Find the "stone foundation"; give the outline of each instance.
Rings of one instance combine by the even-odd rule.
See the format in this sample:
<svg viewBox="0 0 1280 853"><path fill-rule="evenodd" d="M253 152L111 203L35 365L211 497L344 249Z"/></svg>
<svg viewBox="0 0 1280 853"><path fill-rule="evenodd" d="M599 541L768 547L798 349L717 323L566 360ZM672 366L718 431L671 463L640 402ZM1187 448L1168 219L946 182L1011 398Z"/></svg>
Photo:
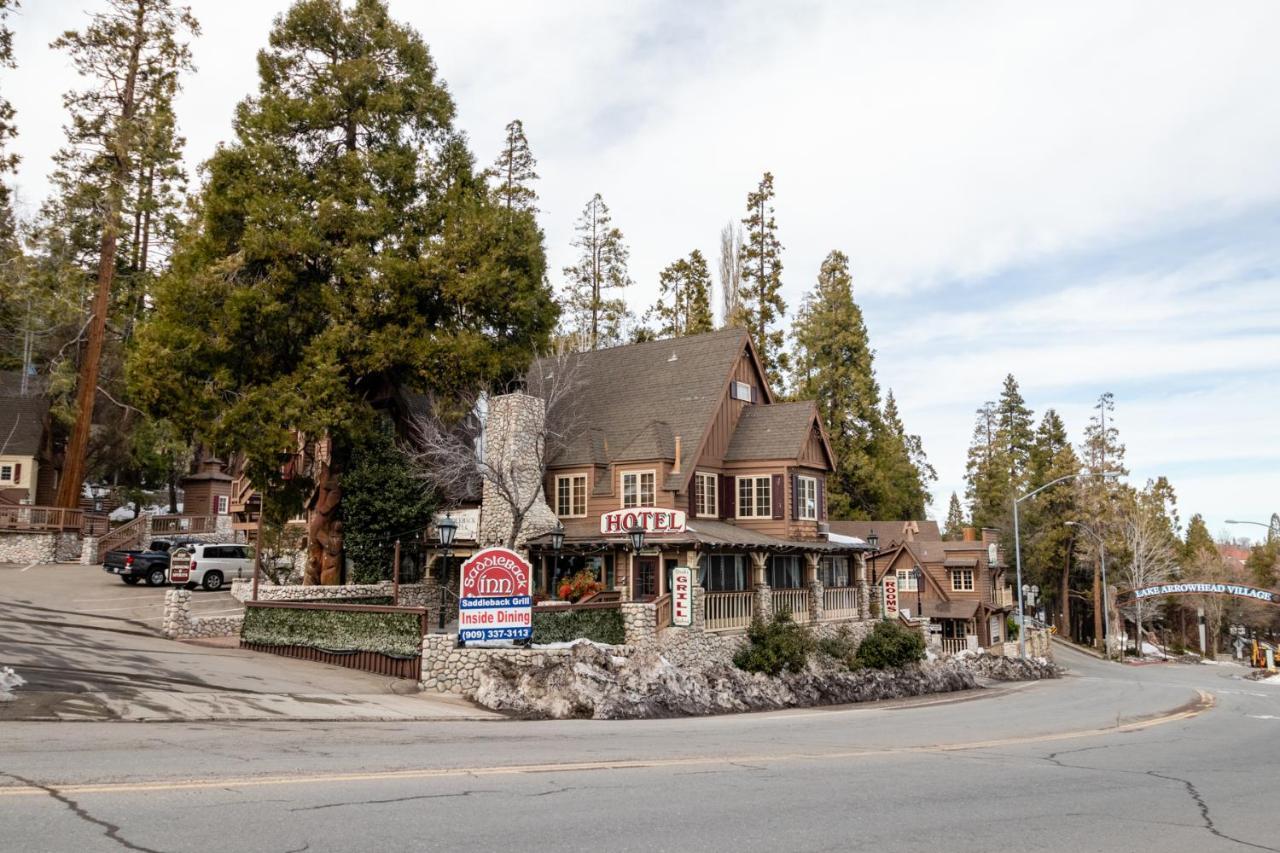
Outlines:
<svg viewBox="0 0 1280 853"><path fill-rule="evenodd" d="M258 597L259 601L321 601L325 600L368 597L393 597L393 587L390 581L373 584L329 585L304 585L300 584L276 585L260 579ZM427 607L430 626L438 624L440 602L438 588L434 578L425 578L421 583L400 585L399 602L400 606ZM230 595L242 603L252 599L252 579L236 579L231 582Z"/></svg>
<svg viewBox="0 0 1280 853"><path fill-rule="evenodd" d="M524 668L540 666L557 659L566 658L572 651L568 648L545 649L457 647L455 635L430 634L423 637L422 679L419 686L424 690L462 694L472 693L480 684L480 672L496 660L506 660ZM613 647L621 651L626 647Z"/></svg>
<svg viewBox="0 0 1280 853"><path fill-rule="evenodd" d="M217 617L195 617L191 615L190 605L192 592L184 589L171 589L166 592L165 607L161 632L169 639L184 639L239 636L244 616Z"/></svg>
<svg viewBox="0 0 1280 853"><path fill-rule="evenodd" d="M0 531L0 563L6 562L23 564L40 563L75 562L80 558L81 548L80 534L75 532L30 531Z"/></svg>

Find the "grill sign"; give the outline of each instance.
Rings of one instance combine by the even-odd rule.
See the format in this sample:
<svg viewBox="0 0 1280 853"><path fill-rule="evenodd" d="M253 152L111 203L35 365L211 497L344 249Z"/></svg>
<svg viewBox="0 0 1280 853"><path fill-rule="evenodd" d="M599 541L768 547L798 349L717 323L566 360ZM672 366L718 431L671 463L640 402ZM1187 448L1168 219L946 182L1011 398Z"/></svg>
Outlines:
<svg viewBox="0 0 1280 853"><path fill-rule="evenodd" d="M532 631L531 566L519 555L505 548L489 548L478 553L461 565L461 588L459 604L459 641L529 640Z"/></svg>
<svg viewBox="0 0 1280 853"><path fill-rule="evenodd" d="M692 570L687 567L677 567L673 569L671 580L672 614L672 624L681 627L689 627L692 622Z"/></svg>
<svg viewBox="0 0 1280 853"><path fill-rule="evenodd" d="M637 526L642 527L646 533L681 533L685 531L686 515L682 510L650 508L636 508L610 511L602 514L600 530L601 534L619 534L624 535Z"/></svg>
<svg viewBox="0 0 1280 853"><path fill-rule="evenodd" d="M897 617L899 611L898 602L898 590L896 573L890 572L885 575L882 582L883 586L883 614L885 618Z"/></svg>

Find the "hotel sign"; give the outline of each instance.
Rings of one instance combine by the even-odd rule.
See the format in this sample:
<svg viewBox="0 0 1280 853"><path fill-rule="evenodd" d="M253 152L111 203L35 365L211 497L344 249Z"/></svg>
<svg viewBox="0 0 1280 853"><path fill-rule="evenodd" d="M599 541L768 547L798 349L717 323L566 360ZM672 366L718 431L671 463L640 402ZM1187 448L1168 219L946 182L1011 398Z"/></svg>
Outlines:
<svg viewBox="0 0 1280 853"><path fill-rule="evenodd" d="M601 515L600 530L602 534L625 535L636 526L642 527L646 534L683 533L686 528L686 514L682 510L655 508L633 508L607 512Z"/></svg>
<svg viewBox="0 0 1280 853"><path fill-rule="evenodd" d="M882 581L882 613L885 618L897 617L899 612L898 599L898 588L896 572L887 572Z"/></svg>
<svg viewBox="0 0 1280 853"><path fill-rule="evenodd" d="M672 572L671 583L672 613L672 625L680 627L689 627L692 623L692 603L693 593L691 568L685 567L675 567Z"/></svg>
<svg viewBox="0 0 1280 853"><path fill-rule="evenodd" d="M496 640L526 640L531 638L532 626L531 565L519 555L505 548L490 548L479 552L462 564L459 606L459 638L460 642Z"/></svg>

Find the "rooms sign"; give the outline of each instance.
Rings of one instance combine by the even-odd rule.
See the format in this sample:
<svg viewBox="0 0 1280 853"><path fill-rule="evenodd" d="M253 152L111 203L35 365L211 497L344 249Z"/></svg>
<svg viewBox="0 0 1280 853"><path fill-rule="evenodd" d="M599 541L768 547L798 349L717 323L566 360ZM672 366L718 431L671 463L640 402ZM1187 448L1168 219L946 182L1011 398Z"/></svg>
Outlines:
<svg viewBox="0 0 1280 853"><path fill-rule="evenodd" d="M655 508L618 509L601 515L600 530L602 534L625 535L637 526L643 528L646 533L683 533L686 528L686 514L682 510Z"/></svg>

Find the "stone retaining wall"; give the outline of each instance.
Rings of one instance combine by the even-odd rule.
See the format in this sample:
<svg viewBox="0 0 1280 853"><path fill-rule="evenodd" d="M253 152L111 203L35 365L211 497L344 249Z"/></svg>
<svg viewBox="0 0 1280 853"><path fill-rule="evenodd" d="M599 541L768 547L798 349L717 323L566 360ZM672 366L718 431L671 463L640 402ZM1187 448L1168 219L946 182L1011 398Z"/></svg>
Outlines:
<svg viewBox="0 0 1280 853"><path fill-rule="evenodd" d="M24 564L37 563L74 562L79 559L81 547L79 532L29 531L0 531L0 562L7 562Z"/></svg>
<svg viewBox="0 0 1280 853"><path fill-rule="evenodd" d="M478 687L480 671L497 658L511 660L523 667L539 665L570 655L570 648L542 649L510 648L457 648L455 635L430 634L423 637L423 651L421 687L425 690L463 694L473 691Z"/></svg>
<svg viewBox="0 0 1280 853"><path fill-rule="evenodd" d="M321 601L335 599L370 597L393 597L393 584L388 581L372 584L326 585L274 585L260 578L258 600L263 601ZM400 585L398 602L401 606L424 607L428 609L429 625L437 624L440 603L437 584L433 578L425 578L421 583ZM236 579L231 582L230 595L241 603L252 599L252 579Z"/></svg>
<svg viewBox="0 0 1280 853"><path fill-rule="evenodd" d="M183 639L238 636L243 623L243 616L216 617L196 617L191 615L191 591L183 589L171 589L166 592L162 631L165 637L172 639Z"/></svg>
<svg viewBox="0 0 1280 853"><path fill-rule="evenodd" d="M1053 660L1052 646L1049 631L1037 629L1028 629L1025 642L1027 656L1033 658L1043 658ZM1019 657L1019 644L1016 639L1011 642L1006 642L999 646L997 654L1002 654L1007 657Z"/></svg>

